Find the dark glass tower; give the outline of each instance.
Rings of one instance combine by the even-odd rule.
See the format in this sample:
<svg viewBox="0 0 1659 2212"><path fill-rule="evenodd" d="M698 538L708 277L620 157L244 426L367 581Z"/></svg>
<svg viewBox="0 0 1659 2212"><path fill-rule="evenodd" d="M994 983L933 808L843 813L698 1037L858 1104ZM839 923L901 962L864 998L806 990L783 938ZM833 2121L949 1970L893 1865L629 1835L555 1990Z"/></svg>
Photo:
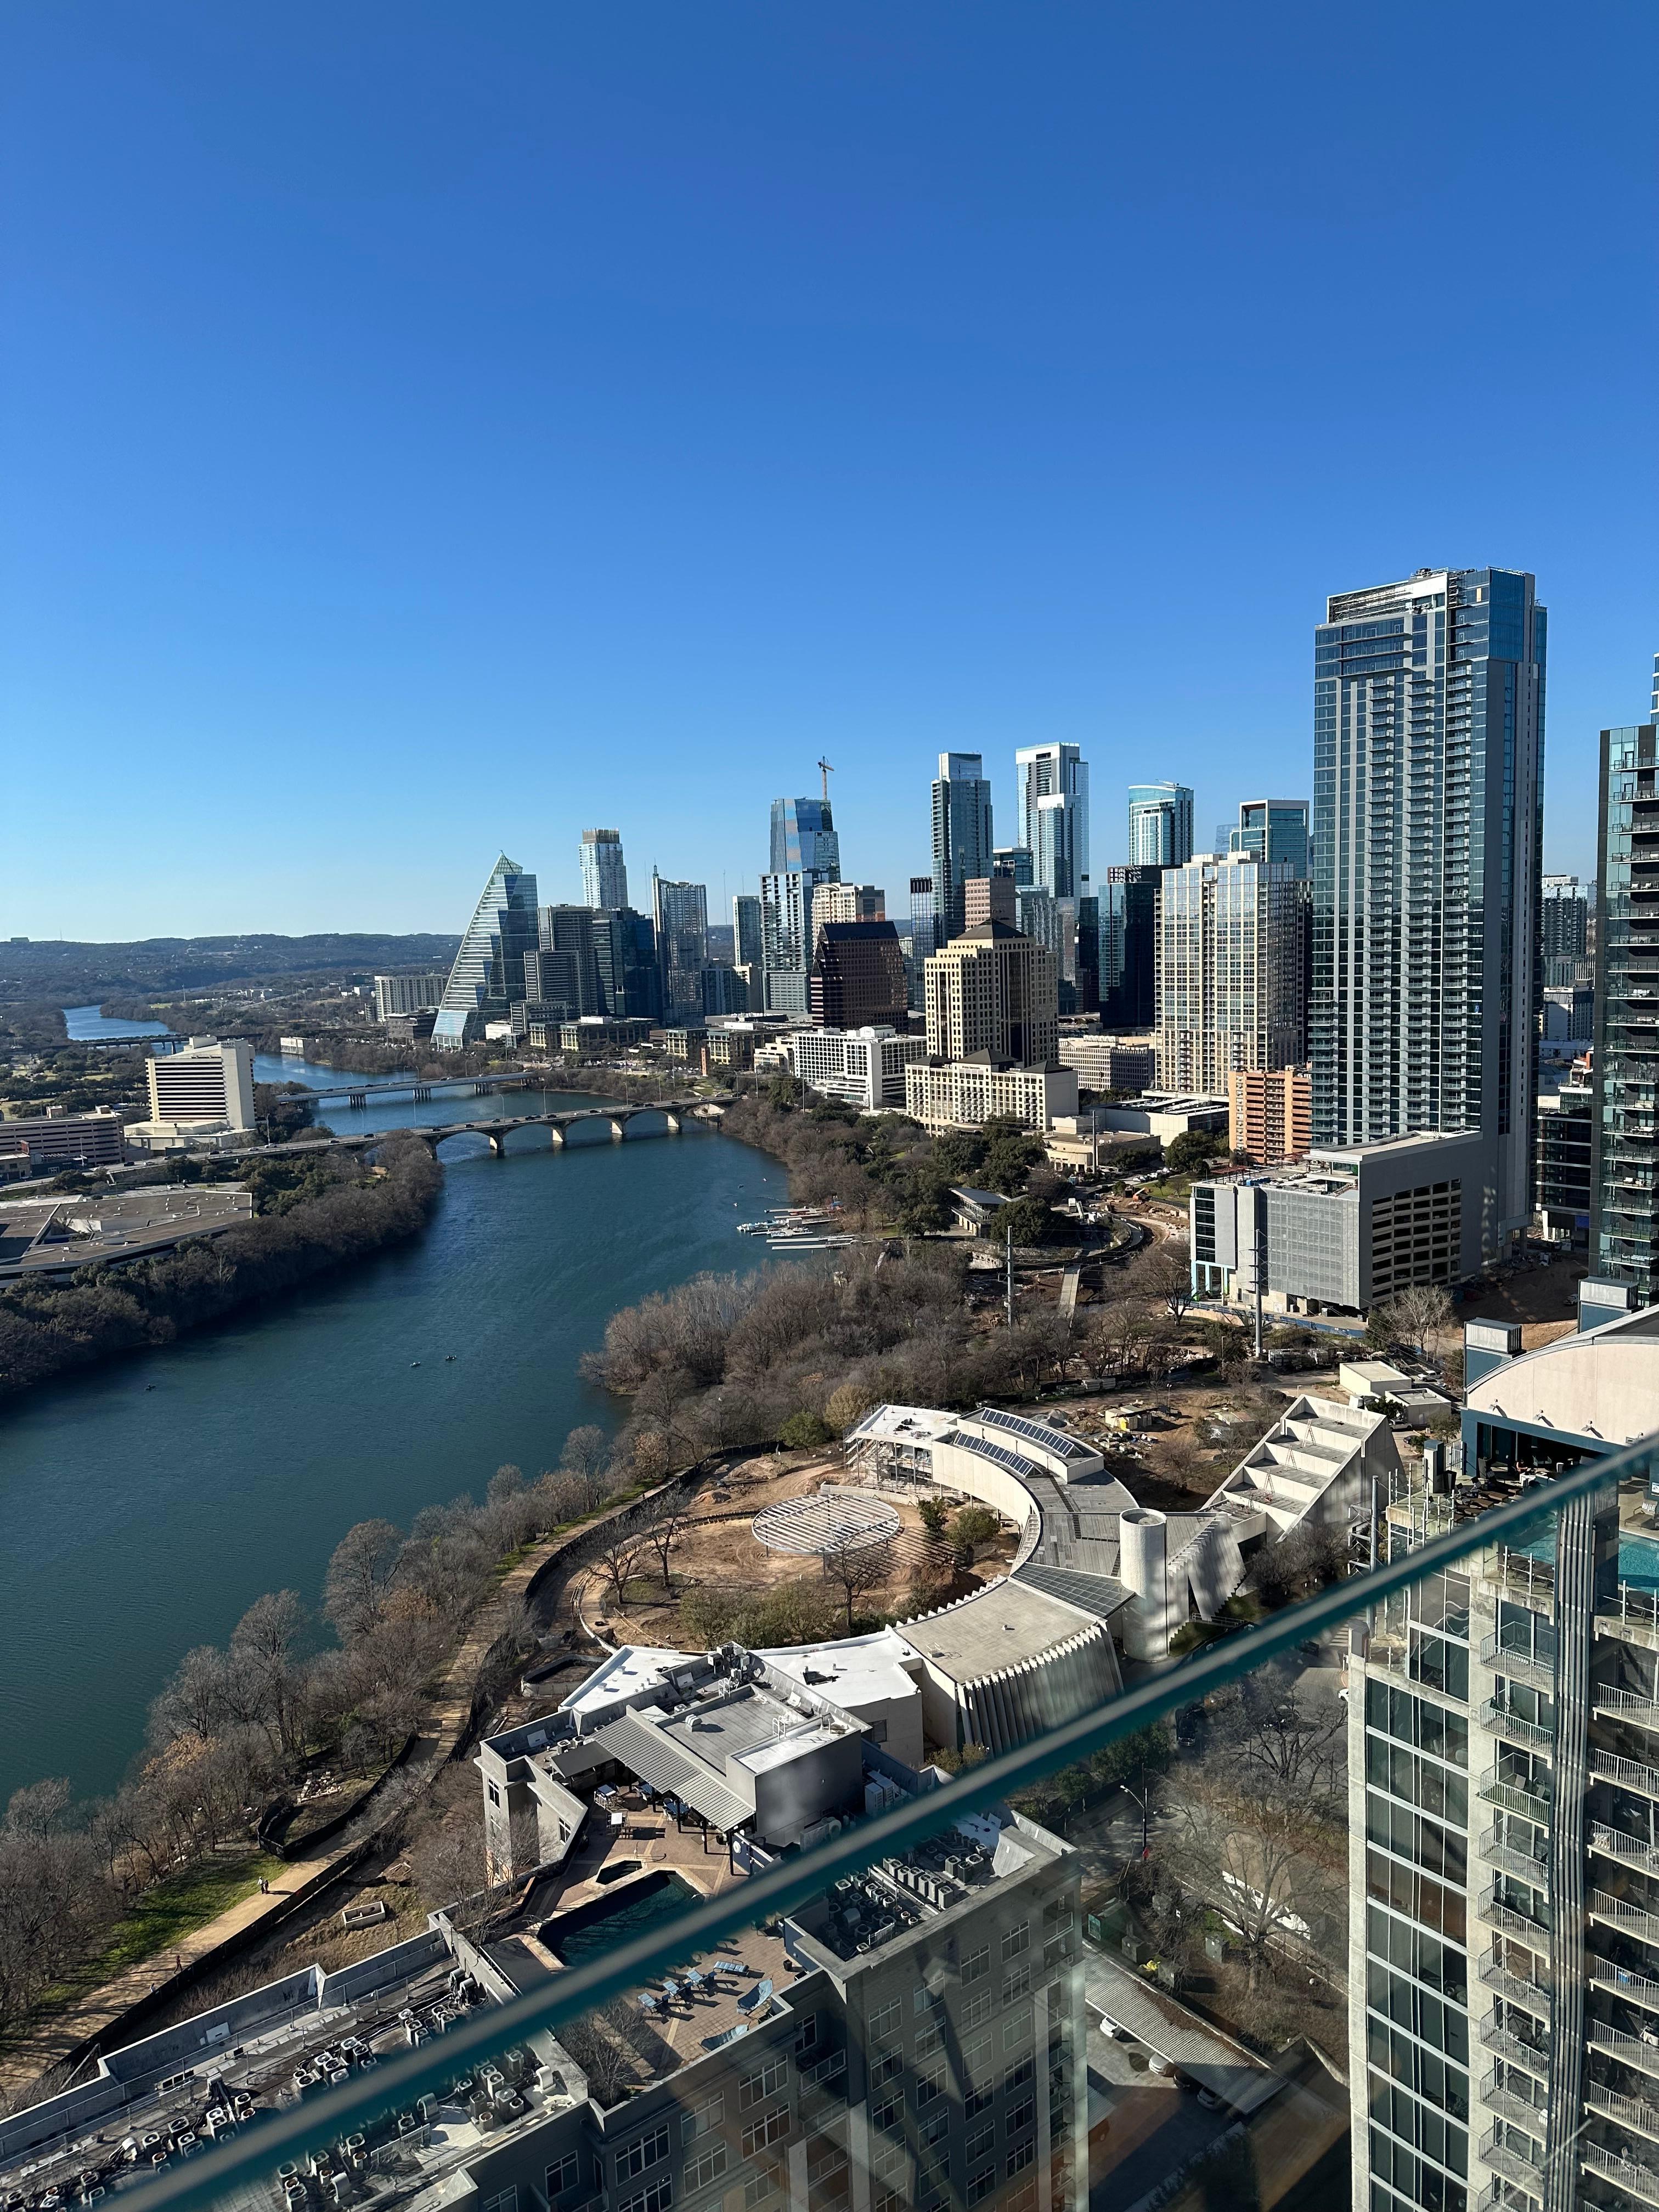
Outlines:
<svg viewBox="0 0 1659 2212"><path fill-rule="evenodd" d="M1333 597L1316 637L1311 1042L1313 1139L1316 1144L1358 1144L1411 1133L1480 1131L1486 1140L1480 1241L1490 1255L1532 1219L1547 622L1530 574L1486 569L1420 572L1404 581Z"/></svg>
<svg viewBox="0 0 1659 2212"><path fill-rule="evenodd" d="M1156 1024L1156 961L1158 903L1163 870L1154 864L1108 867L1098 905L1097 930L1098 993L1103 1030L1114 1032L1145 1032Z"/></svg>
<svg viewBox="0 0 1659 2212"><path fill-rule="evenodd" d="M941 753L938 775L933 785L933 867L936 941L940 946L962 933L965 926L963 887L969 879L991 876L994 862L991 787L980 754Z"/></svg>

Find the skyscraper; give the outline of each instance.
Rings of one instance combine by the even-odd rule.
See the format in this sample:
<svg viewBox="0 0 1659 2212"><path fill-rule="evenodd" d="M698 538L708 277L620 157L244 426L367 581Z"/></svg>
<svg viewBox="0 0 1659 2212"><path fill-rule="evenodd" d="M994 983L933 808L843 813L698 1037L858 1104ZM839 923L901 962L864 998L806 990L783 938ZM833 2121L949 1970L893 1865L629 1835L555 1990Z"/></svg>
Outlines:
<svg viewBox="0 0 1659 2212"><path fill-rule="evenodd" d="M1307 886L1289 862L1267 863L1241 854L1220 858L1200 856L1163 875L1158 912L1157 991L1159 1085L1166 1091L1219 1097L1227 1095L1227 1078L1235 1070L1275 1070L1299 1065L1305 1056L1303 911Z"/></svg>
<svg viewBox="0 0 1659 2212"><path fill-rule="evenodd" d="M660 1021L663 1017L662 978L653 921L631 908L595 911L592 919L593 939L605 1014L611 1018Z"/></svg>
<svg viewBox="0 0 1659 2212"><path fill-rule="evenodd" d="M1404 581L1334 596L1316 635L1311 1037L1314 1145L1364 1142L1414 1132L1480 1132L1486 1143L1481 1249L1490 1255L1531 1219L1546 623L1530 574L1495 569L1423 570Z"/></svg>
<svg viewBox="0 0 1659 2212"><path fill-rule="evenodd" d="M992 787L984 775L981 755L947 752L939 756L939 774L933 785L933 872L937 941L943 945L963 928L963 885L969 878L989 876L993 865Z"/></svg>
<svg viewBox="0 0 1659 2212"><path fill-rule="evenodd" d="M1131 866L1180 866L1191 858L1194 848L1194 793L1190 787L1172 782L1131 785L1128 796L1128 860Z"/></svg>
<svg viewBox="0 0 1659 2212"><path fill-rule="evenodd" d="M1156 975L1157 915L1163 870L1151 864L1108 867L1099 902L1097 927L1099 1000L1103 1027L1110 1032L1133 1033L1151 1030L1157 1019Z"/></svg>
<svg viewBox="0 0 1659 2212"><path fill-rule="evenodd" d="M733 963L740 969L753 971L753 978L758 978L762 957L761 902L757 896L738 894L732 896Z"/></svg>
<svg viewBox="0 0 1659 2212"><path fill-rule="evenodd" d="M1238 823L1218 844L1218 850L1291 865L1297 877L1309 875L1309 800L1261 799L1240 803Z"/></svg>
<svg viewBox="0 0 1659 2212"><path fill-rule="evenodd" d="M580 855L584 902L591 908L620 909L628 907L627 873L618 831L608 829L584 830L581 839Z"/></svg>
<svg viewBox="0 0 1659 2212"><path fill-rule="evenodd" d="M760 900L764 1011L805 1016L809 1003L809 980L815 933L814 897L822 880L815 872L798 870L769 872L762 877Z"/></svg>
<svg viewBox="0 0 1659 2212"><path fill-rule="evenodd" d="M926 970L926 1018L929 1058L956 1063L975 1054L1040 1067L1055 1060L1058 1048L1057 968L1052 953L1006 923L991 920L957 937L928 961Z"/></svg>
<svg viewBox="0 0 1659 2212"><path fill-rule="evenodd" d="M825 881L837 881L840 875L838 835L834 830L830 801L826 799L777 799L772 801L770 827L770 868L773 874L802 871Z"/></svg>
<svg viewBox="0 0 1659 2212"><path fill-rule="evenodd" d="M1080 897L1090 889L1089 771L1075 744L1050 743L1018 750L1015 756L1019 845L1030 854L1034 884L1057 899Z"/></svg>
<svg viewBox="0 0 1659 2212"><path fill-rule="evenodd" d="M707 959L707 895L704 884L663 879L653 868L653 915L658 959L663 982L664 1019L675 1024L697 1024L702 1016L702 970Z"/></svg>
<svg viewBox="0 0 1659 2212"><path fill-rule="evenodd" d="M1577 875L1552 874L1542 878L1540 949L1545 986L1564 986L1590 979L1590 902Z"/></svg>
<svg viewBox="0 0 1659 2212"><path fill-rule="evenodd" d="M896 927L884 920L830 921L817 927L809 981L809 1010L814 1024L840 1030L859 1030L870 1025L884 1025L902 1032L908 1024L908 985Z"/></svg>
<svg viewBox="0 0 1659 2212"><path fill-rule="evenodd" d="M1659 1177L1656 1176L1655 1094L1659 1077L1659 721L1601 732L1597 885L1599 908L1594 1012L1591 1273L1637 1286L1643 1305L1659 1302Z"/></svg>
<svg viewBox="0 0 1659 2212"><path fill-rule="evenodd" d="M498 857L464 935L446 986L434 1023L432 1042L435 1049L459 1049L480 1037L486 1021L508 1018L511 1002L525 998L524 955L538 945L536 878L502 854Z"/></svg>

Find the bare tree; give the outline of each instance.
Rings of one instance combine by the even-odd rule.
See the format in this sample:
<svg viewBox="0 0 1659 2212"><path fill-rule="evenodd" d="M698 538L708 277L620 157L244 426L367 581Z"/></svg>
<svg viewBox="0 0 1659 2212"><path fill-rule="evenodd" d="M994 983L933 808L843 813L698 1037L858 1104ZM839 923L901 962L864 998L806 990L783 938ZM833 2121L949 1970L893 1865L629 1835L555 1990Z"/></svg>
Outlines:
<svg viewBox="0 0 1659 2212"><path fill-rule="evenodd" d="M690 1517L683 1498L666 1492L653 1501L641 1529L644 1546L654 1553L660 1571L665 1595L672 1597L673 1591L671 1567L672 1555L680 1540Z"/></svg>
<svg viewBox="0 0 1659 2212"><path fill-rule="evenodd" d="M1172 1237L1162 1241L1147 1257L1134 1276L1135 1287L1162 1305L1170 1316L1178 1321L1183 1317L1194 1301L1189 1251L1186 1238Z"/></svg>
<svg viewBox="0 0 1659 2212"><path fill-rule="evenodd" d="M598 1425L587 1424L572 1429L566 1437L560 1461L561 1470L576 1476L586 1488L592 1502L597 1500L609 1462L611 1449L610 1439Z"/></svg>
<svg viewBox="0 0 1659 2212"><path fill-rule="evenodd" d="M1449 1293L1440 1283L1410 1284L1396 1294L1385 1310L1391 1333L1419 1352L1425 1358L1436 1358L1439 1346L1452 1322L1455 1314Z"/></svg>
<svg viewBox="0 0 1659 2212"><path fill-rule="evenodd" d="M350 1528L331 1556L325 1581L324 1613L343 1641L349 1641L380 1621L402 1539L398 1528L385 1519L370 1519Z"/></svg>
<svg viewBox="0 0 1659 2212"><path fill-rule="evenodd" d="M895 1561L891 1541L879 1540L842 1545L823 1556L823 1569L826 1577L837 1586L846 1609L848 1633L853 1632L856 1601L886 1585L893 1575Z"/></svg>
<svg viewBox="0 0 1659 2212"><path fill-rule="evenodd" d="M616 1528L608 1533L607 1539L596 1555L595 1564L600 1568L614 1602L619 1608L625 1601L626 1592L645 1544L640 1532L632 1528Z"/></svg>

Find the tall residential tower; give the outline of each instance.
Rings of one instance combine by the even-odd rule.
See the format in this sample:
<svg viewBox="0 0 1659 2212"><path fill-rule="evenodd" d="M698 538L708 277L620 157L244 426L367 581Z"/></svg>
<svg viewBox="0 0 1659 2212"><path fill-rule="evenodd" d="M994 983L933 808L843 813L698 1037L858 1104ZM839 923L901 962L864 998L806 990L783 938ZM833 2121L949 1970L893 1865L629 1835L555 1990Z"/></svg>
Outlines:
<svg viewBox="0 0 1659 2212"><path fill-rule="evenodd" d="M1130 866L1181 866L1191 858L1194 849L1194 793L1190 787L1172 782L1132 785L1129 789L1128 857Z"/></svg>
<svg viewBox="0 0 1659 2212"><path fill-rule="evenodd" d="M1058 900L1085 896L1090 889L1089 771L1075 744L1050 743L1018 750L1015 756L1019 846L1030 854L1034 884Z"/></svg>
<svg viewBox="0 0 1659 2212"><path fill-rule="evenodd" d="M1406 580L1334 596L1316 635L1311 1036L1313 1140L1316 1146L1372 1141L1411 1133L1479 1131L1485 1140L1480 1242L1489 1255L1531 1220L1546 628L1530 574L1483 568L1419 571Z"/></svg>
<svg viewBox="0 0 1659 2212"><path fill-rule="evenodd" d="M991 787L980 754L945 752L939 756L939 774L933 785L933 867L936 941L942 945L964 927L964 885L969 878L990 876L994 864Z"/></svg>
<svg viewBox="0 0 1659 2212"><path fill-rule="evenodd" d="M627 873L618 831L610 829L593 829L582 831L580 857L584 903L591 908L621 909L628 906Z"/></svg>

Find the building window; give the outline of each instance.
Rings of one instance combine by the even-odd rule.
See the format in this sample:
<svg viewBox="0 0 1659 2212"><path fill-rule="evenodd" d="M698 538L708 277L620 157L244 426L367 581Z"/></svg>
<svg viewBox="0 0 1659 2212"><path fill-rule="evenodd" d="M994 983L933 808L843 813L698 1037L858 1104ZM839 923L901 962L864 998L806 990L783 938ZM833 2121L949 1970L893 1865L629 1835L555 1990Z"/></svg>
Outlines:
<svg viewBox="0 0 1659 2212"><path fill-rule="evenodd" d="M716 2094L684 2113L682 2117L682 2142L689 2143L708 2131L723 2119L724 2100L723 2094Z"/></svg>
<svg viewBox="0 0 1659 2212"><path fill-rule="evenodd" d="M616 2153L615 2176L618 2183L639 2174L647 2166L667 2156L669 2146L669 2130L665 2121ZM643 2212L656 2212L656 2208L645 2208Z"/></svg>
<svg viewBox="0 0 1659 2212"><path fill-rule="evenodd" d="M487 1782L487 1793L491 1806L499 1806L501 1802L500 1791L494 1780Z"/></svg>
<svg viewBox="0 0 1659 2212"><path fill-rule="evenodd" d="M962 1961L960 1971L960 1981L964 1986L973 1984L986 1976L989 1972L990 1957L988 1946L982 1946Z"/></svg>
<svg viewBox="0 0 1659 2212"><path fill-rule="evenodd" d="M790 2115L787 2106L781 2106L749 2124L742 2132L741 2143L743 2155L747 2159L787 2134L790 2124Z"/></svg>
<svg viewBox="0 0 1659 2212"><path fill-rule="evenodd" d="M752 2208L776 2191L779 2186L779 2175L776 2168L764 2165L744 2182L744 2204L749 2212L752 2212Z"/></svg>
<svg viewBox="0 0 1659 2212"><path fill-rule="evenodd" d="M557 2196L577 2186L580 2178L580 2161L577 2154L571 2154L546 2167L544 2179L545 2193L550 2203Z"/></svg>
<svg viewBox="0 0 1659 2212"><path fill-rule="evenodd" d="M1011 2179L1033 2163L1035 2157L1035 2142L1029 2141L1010 2152L1006 2161L1006 2177ZM627 2208L623 2208L623 2212L627 2212Z"/></svg>
<svg viewBox="0 0 1659 2212"><path fill-rule="evenodd" d="M971 2164L988 2154L994 2146L994 2123L987 2123L969 2136L965 2153L966 2159Z"/></svg>
<svg viewBox="0 0 1659 2212"><path fill-rule="evenodd" d="M482 2201L481 2212L517 2212L518 2191L516 2185Z"/></svg>
<svg viewBox="0 0 1659 2212"><path fill-rule="evenodd" d="M696 2159L687 2162L683 2169L683 2185L689 2192L701 2190L725 2174L727 2166L727 2150L725 2143L717 2143Z"/></svg>
<svg viewBox="0 0 1659 2212"><path fill-rule="evenodd" d="M1026 1994L1030 1986L1030 1968L1029 1960L1021 1963L1005 1977L1002 1990L1003 2003L1006 2004Z"/></svg>
<svg viewBox="0 0 1659 2212"><path fill-rule="evenodd" d="M1029 1923L1022 1922L1005 1933L1001 1939L1000 1954L1004 1963L1028 1950L1030 1943L1030 1931Z"/></svg>
<svg viewBox="0 0 1659 2212"><path fill-rule="evenodd" d="M872 2040L879 2040L898 2033L901 2019L901 2002L896 1997L868 2015L868 2032Z"/></svg>
<svg viewBox="0 0 1659 2212"><path fill-rule="evenodd" d="M746 2111L772 2097L781 2090L787 2079L788 2060L780 2057L756 2072L743 2078L739 2084L739 2111Z"/></svg>

